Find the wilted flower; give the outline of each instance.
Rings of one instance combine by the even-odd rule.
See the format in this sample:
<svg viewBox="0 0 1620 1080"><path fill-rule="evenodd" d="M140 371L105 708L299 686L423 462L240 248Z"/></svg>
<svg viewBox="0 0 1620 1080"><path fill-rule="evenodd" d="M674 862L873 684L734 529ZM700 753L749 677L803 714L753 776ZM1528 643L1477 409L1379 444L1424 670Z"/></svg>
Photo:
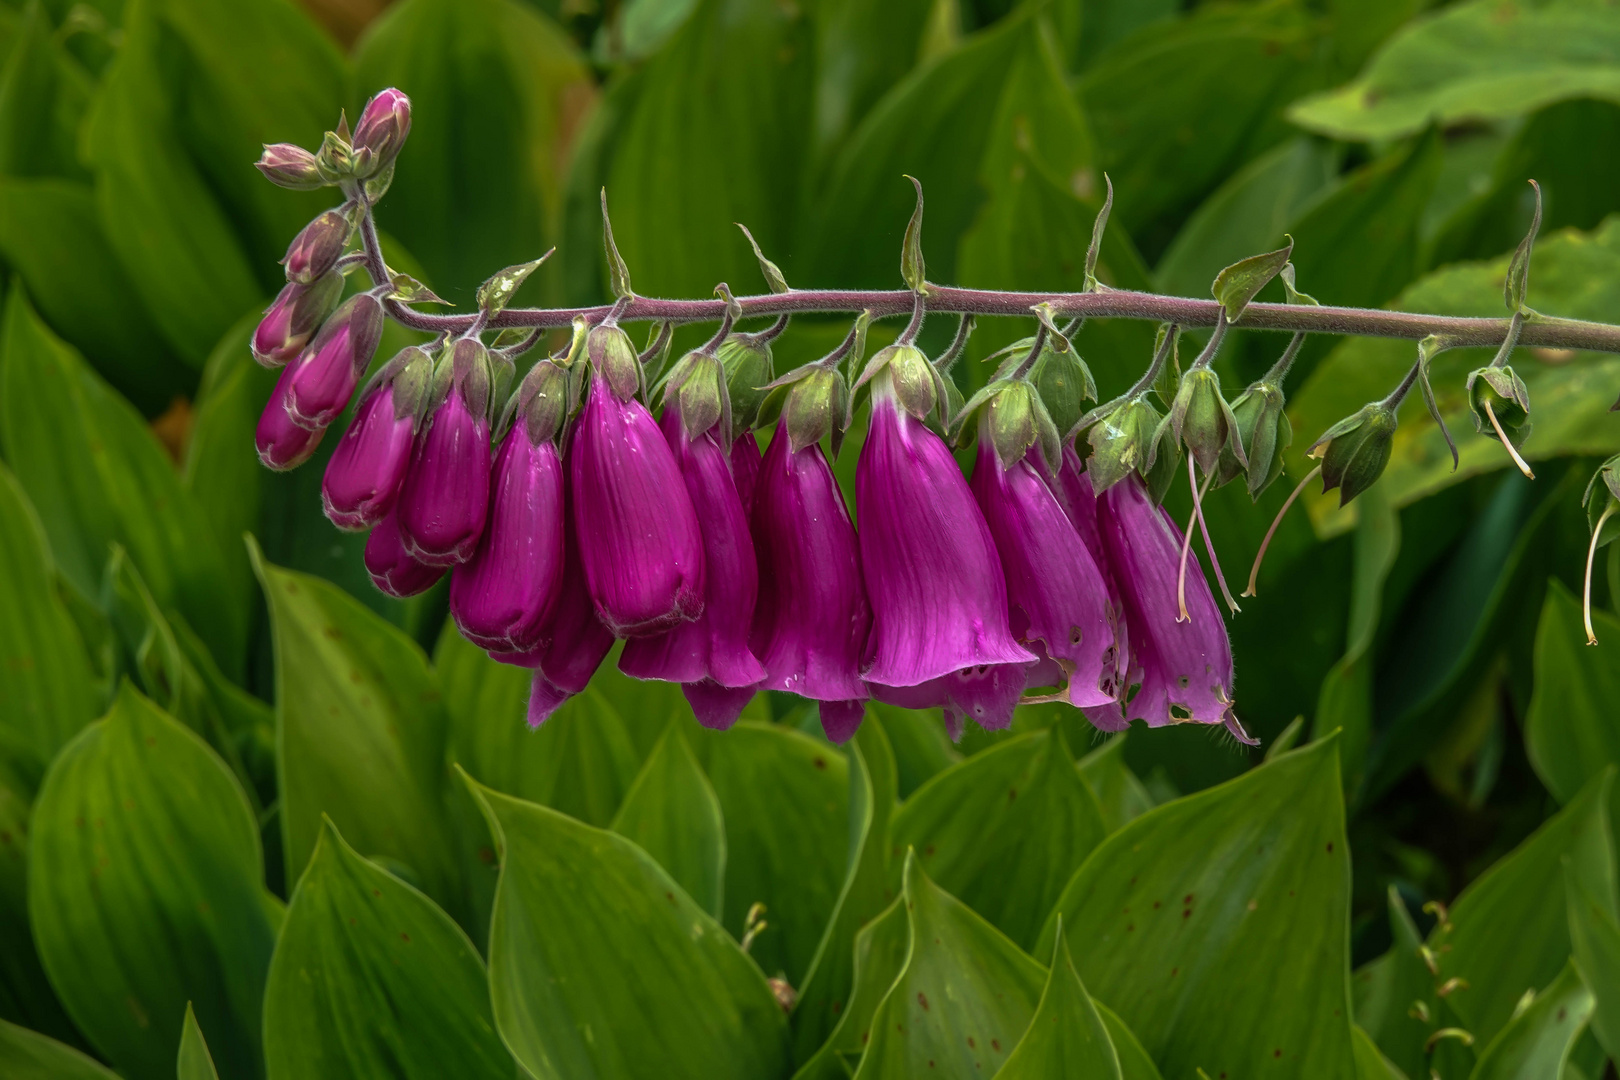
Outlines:
<svg viewBox="0 0 1620 1080"><path fill-rule="evenodd" d="M681 682L698 720L706 726L723 729L733 724L767 673L749 647L748 638L758 592L758 571L746 514L731 473L728 454L719 444L720 422L692 437L686 429L680 397L670 396L660 425L678 466L701 529L705 587L701 614L656 636L638 638L626 643L619 669L635 678Z"/></svg>
<svg viewBox="0 0 1620 1080"><path fill-rule="evenodd" d="M871 618L861 574L859 541L822 447L814 443L795 449L787 431L780 426L762 461L752 520L761 581L750 641L767 671L764 688L795 693L821 702L822 724L829 739L840 744L852 736L862 717L867 692L858 675Z"/></svg>
<svg viewBox="0 0 1620 1080"><path fill-rule="evenodd" d="M418 433L395 511L406 547L418 561L440 566L466 561L474 553L485 526L488 510L490 474L490 431L488 413L491 380L486 350L476 339L458 339L435 373L434 405Z"/></svg>
<svg viewBox="0 0 1620 1080"><path fill-rule="evenodd" d="M423 350L412 345L394 356L378 375L375 386L364 396L354 419L335 449L323 479L322 496L325 514L338 528L353 531L372 527L393 508L406 472L423 403L431 387L432 361Z"/></svg>
<svg viewBox="0 0 1620 1080"><path fill-rule="evenodd" d="M585 574L600 619L617 637L657 634L702 613L704 598L703 540L687 488L668 443L643 404L636 399L635 353L621 329L601 326L592 329L588 345L592 368L588 395L572 435L568 458L574 521L579 534Z"/></svg>
<svg viewBox="0 0 1620 1080"><path fill-rule="evenodd" d="M331 270L345 248L352 229L348 218L336 210L329 210L319 215L294 237L282 262L288 282L310 284Z"/></svg>
<svg viewBox="0 0 1620 1080"><path fill-rule="evenodd" d="M384 318L380 303L370 294L361 293L346 301L322 327L300 362L289 387L288 412L298 424L312 428L328 426L345 410L380 341Z"/></svg>
<svg viewBox="0 0 1620 1080"><path fill-rule="evenodd" d="M417 595L431 588L444 574L444 567L425 564L414 558L407 549L398 524L397 511L390 511L371 531L364 549L364 563L376 587L387 595L402 599Z"/></svg>
<svg viewBox="0 0 1620 1080"><path fill-rule="evenodd" d="M875 696L907 705L926 683L940 704L974 714L982 726L994 728L1009 724L1016 695L983 694L984 687L1023 686L1024 669L1038 659L1015 641L1008 625L1006 588L993 539L964 478L944 442L921 422L936 401L928 372L894 371L895 359L872 382L871 426L856 472L862 570L874 619L863 674ZM977 678L972 686L947 687L934 681L967 671ZM989 669L1008 664L1017 670L1000 677ZM927 359L913 349L917 361L926 367ZM911 357L899 360L910 368Z"/></svg>
<svg viewBox="0 0 1620 1080"><path fill-rule="evenodd" d="M327 185L328 181L317 165L314 154L294 144L264 144L262 157L255 165L267 179L279 186L293 190L314 190Z"/></svg>
<svg viewBox="0 0 1620 1080"><path fill-rule="evenodd" d="M276 367L299 355L310 338L327 318L340 298L343 287L343 277L334 271L328 271L311 284L289 282L266 310L252 337L251 348L254 356L263 366Z"/></svg>
<svg viewBox="0 0 1620 1080"><path fill-rule="evenodd" d="M1230 644L1222 618L1202 573L1190 573L1185 592L1189 620L1179 623L1178 580L1183 538L1165 510L1154 505L1139 478L1132 476L1110 488L1098 501L1099 532L1125 607L1130 628L1133 665L1139 670L1141 686L1126 708L1129 715L1156 727L1177 723L1222 723L1239 741L1254 744L1237 719L1233 707L1233 670Z"/></svg>
<svg viewBox="0 0 1620 1080"><path fill-rule="evenodd" d="M272 470L285 471L301 465L312 456L324 433L324 428L310 429L295 424L286 407L288 391L297 368L301 360L284 367L262 412L255 433L256 448L261 463Z"/></svg>
<svg viewBox="0 0 1620 1080"><path fill-rule="evenodd" d="M541 641L543 625L559 595L563 563L563 469L553 440L561 410L545 409L547 402L532 396L517 412L495 460L488 524L474 556L454 571L450 591L450 609L464 637L486 649L523 651L535 648ZM543 378L566 384L567 374L543 360L525 381L520 396ZM547 414L539 423L530 423L534 412Z"/></svg>

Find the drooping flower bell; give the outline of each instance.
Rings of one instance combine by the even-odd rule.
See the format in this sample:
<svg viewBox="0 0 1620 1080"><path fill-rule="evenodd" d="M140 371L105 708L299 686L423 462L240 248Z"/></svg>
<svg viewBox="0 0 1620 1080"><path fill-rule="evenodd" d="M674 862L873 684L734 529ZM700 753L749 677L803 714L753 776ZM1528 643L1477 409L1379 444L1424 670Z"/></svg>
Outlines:
<svg viewBox="0 0 1620 1080"><path fill-rule="evenodd" d="M1129 620L1133 663L1140 671L1140 689L1126 706L1129 718L1142 718L1152 727L1181 723L1223 724L1240 742L1255 743L1239 723L1234 710L1232 656L1227 631L1203 573L1189 572L1185 590L1187 621L1179 621L1178 590L1183 539L1167 512L1154 504L1139 477L1131 476L1109 488L1098 501L1098 529Z"/></svg>
<svg viewBox="0 0 1620 1080"><path fill-rule="evenodd" d="M375 526L394 506L408 466L418 424L432 384L433 362L423 349L411 345L390 359L364 394L354 420L343 435L327 465L322 487L323 507L328 518L340 529L354 532Z"/></svg>
<svg viewBox="0 0 1620 1080"><path fill-rule="evenodd" d="M488 522L474 556L453 572L449 601L450 611L464 637L485 649L527 651L540 645L543 626L559 596L563 566L563 472L555 441L566 415L568 372L549 360L542 360L533 367L514 396L512 421L495 458Z"/></svg>
<svg viewBox="0 0 1620 1080"><path fill-rule="evenodd" d="M811 372L789 388L779 425L761 464L751 521L761 583L750 641L767 672L764 688L795 693L820 702L821 721L828 738L837 744L849 740L861 722L868 693L858 674L872 618L862 578L858 537L820 442L844 416L846 389L836 369Z"/></svg>
<svg viewBox="0 0 1620 1080"><path fill-rule="evenodd" d="M1115 632L1107 584L1043 473L1031 431L1028 441L1013 429L1021 425L1017 413L1031 413L1032 386L1016 383L990 402L979 416L978 454L971 485L995 542L1007 585L1010 626L1015 637L1044 661L1052 662L1061 670L1062 699L1077 707L1099 706L1113 700L1111 659L1115 649Z"/></svg>
<svg viewBox="0 0 1620 1080"><path fill-rule="evenodd" d="M945 443L922 422L938 402L934 371L919 349L902 345L889 347L873 358L871 425L857 468L857 502L862 569L874 618L863 675L877 698L916 708L919 695L933 694L932 704L955 705L988 729L1007 726L1027 667L1038 659L1014 640L1008 624L1006 588L995 544L974 498ZM978 676L972 685L950 685L937 681L966 672ZM1017 686L1009 700L1006 687Z"/></svg>
<svg viewBox="0 0 1620 1080"><path fill-rule="evenodd" d="M396 510L405 547L418 561L441 567L465 561L473 555L485 526L488 512L491 458L489 412L492 376L487 350L476 338L460 338L437 364L428 415L417 435Z"/></svg>
<svg viewBox="0 0 1620 1080"><path fill-rule="evenodd" d="M375 352L382 333L384 318L380 302L368 293L360 293L346 301L322 327L307 350L307 357L301 360L289 386L288 412L298 424L312 428L328 426L344 412Z"/></svg>
<svg viewBox="0 0 1620 1080"><path fill-rule="evenodd" d="M680 682L698 720L707 727L723 729L733 724L766 676L766 670L748 646L758 589L758 570L747 517L731 471L728 451L721 445L727 418L719 364L711 353L689 353L671 373L660 427L677 463L701 530L705 585L701 614L660 634L630 640L620 658L620 669L634 678Z"/></svg>
<svg viewBox="0 0 1620 1080"><path fill-rule="evenodd" d="M417 595L432 587L445 573L444 567L425 564L413 557L407 549L399 527L397 510L388 513L370 532L364 551L364 563L375 586L387 595L401 599Z"/></svg>
<svg viewBox="0 0 1620 1080"><path fill-rule="evenodd" d="M627 335L616 326L603 324L592 329L586 341L591 370L587 397L571 437L568 459L574 521L578 532L586 578L599 618L618 638L657 634L702 613L704 598L703 540L686 484L661 430L636 395L641 380L636 355Z"/></svg>
<svg viewBox="0 0 1620 1080"><path fill-rule="evenodd" d="M251 339L251 350L256 360L265 367L277 367L298 356L313 335L336 306L343 290L343 275L329 269L310 284L290 280L266 310Z"/></svg>
<svg viewBox="0 0 1620 1080"><path fill-rule="evenodd" d="M732 442L729 455L733 478L746 513L751 514L755 498L759 472L761 468L761 454L756 438L751 431L744 431Z"/></svg>
<svg viewBox="0 0 1620 1080"><path fill-rule="evenodd" d="M275 471L286 471L301 465L312 456L324 433L324 428L310 429L296 424L287 409L288 391L299 360L284 367L258 421L255 436L256 449L262 464Z"/></svg>

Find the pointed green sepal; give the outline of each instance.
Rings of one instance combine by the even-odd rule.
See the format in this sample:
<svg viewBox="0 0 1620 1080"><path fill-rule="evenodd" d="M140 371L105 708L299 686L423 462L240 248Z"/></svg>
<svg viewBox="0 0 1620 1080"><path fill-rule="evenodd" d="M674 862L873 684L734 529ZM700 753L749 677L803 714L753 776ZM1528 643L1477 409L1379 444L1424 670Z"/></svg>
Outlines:
<svg viewBox="0 0 1620 1080"><path fill-rule="evenodd" d="M1220 303L1227 322L1235 322L1260 290L1288 264L1293 242L1290 236L1284 248L1248 257L1225 268L1215 278L1212 288L1213 295Z"/></svg>

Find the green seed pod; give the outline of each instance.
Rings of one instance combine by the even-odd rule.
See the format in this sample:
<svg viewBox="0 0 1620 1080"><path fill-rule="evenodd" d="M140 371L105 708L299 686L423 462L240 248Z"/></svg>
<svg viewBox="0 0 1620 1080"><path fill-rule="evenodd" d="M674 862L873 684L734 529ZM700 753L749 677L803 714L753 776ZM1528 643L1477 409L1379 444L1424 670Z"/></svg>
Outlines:
<svg viewBox="0 0 1620 1080"><path fill-rule="evenodd" d="M1338 488L1341 492L1340 506L1345 505L1373 484L1383 472L1391 456L1393 436L1397 426L1395 412L1382 403L1374 402L1334 425L1310 448L1310 456L1322 459L1323 493Z"/></svg>
<svg viewBox="0 0 1620 1080"><path fill-rule="evenodd" d="M1230 445L1223 448L1217 466L1217 486L1224 485L1240 475L1246 475L1248 489L1254 501L1281 473L1283 464L1281 451L1292 443L1292 430L1283 408L1284 398L1280 388L1263 380L1250 386L1230 405L1236 426L1234 442L1247 450L1247 466L1239 462Z"/></svg>
<svg viewBox="0 0 1620 1080"><path fill-rule="evenodd" d="M755 426L767 392L764 388L774 380L773 358L770 345L747 335L733 335L720 345L717 355L723 370L731 405L733 430L728 434L734 439Z"/></svg>
<svg viewBox="0 0 1620 1080"><path fill-rule="evenodd" d="M1497 423L1515 447L1521 446L1531 433L1529 397L1526 385L1510 366L1479 368L1470 374L1466 383L1472 417L1477 433L1496 434L1489 416L1493 413ZM1485 411L1487 402L1490 406L1490 415Z"/></svg>
<svg viewBox="0 0 1620 1080"><path fill-rule="evenodd" d="M1237 424L1231 408L1222 397L1219 375L1207 366L1193 368L1182 378L1168 417L1170 429L1177 441L1186 445L1206 474L1215 470L1223 450L1229 450L1240 464L1247 468L1247 455L1237 436Z"/></svg>
<svg viewBox="0 0 1620 1080"><path fill-rule="evenodd" d="M1029 379L1039 393L1043 405L1060 431L1067 431L1074 427L1085 411L1084 401L1097 399L1096 387L1088 367L1073 348L1060 352L1048 346L1044 348L1029 372Z"/></svg>

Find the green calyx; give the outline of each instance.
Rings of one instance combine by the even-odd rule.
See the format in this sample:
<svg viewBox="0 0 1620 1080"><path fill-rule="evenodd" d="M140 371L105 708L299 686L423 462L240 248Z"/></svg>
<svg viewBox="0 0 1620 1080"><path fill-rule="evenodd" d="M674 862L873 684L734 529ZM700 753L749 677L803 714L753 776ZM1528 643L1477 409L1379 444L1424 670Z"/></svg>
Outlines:
<svg viewBox="0 0 1620 1080"><path fill-rule="evenodd" d="M682 357L669 372L663 387L663 400L665 407L678 409L687 439L696 439L722 421L726 421L725 442L729 445L732 420L730 405L726 392L725 373L718 357L701 351L693 351Z"/></svg>
<svg viewBox="0 0 1620 1080"><path fill-rule="evenodd" d="M1509 365L1480 368L1470 373L1466 385L1471 413L1476 431L1483 434L1496 434L1490 418L1494 416L1503 433L1518 448L1531 434L1529 397L1526 385Z"/></svg>
<svg viewBox="0 0 1620 1080"><path fill-rule="evenodd" d="M1023 458L1032 447L1038 447L1044 468L1054 478L1062 465L1061 435L1034 385L1021 377L997 380L979 391L961 409L953 425L959 437L972 429L993 448L999 467L1006 471Z"/></svg>
<svg viewBox="0 0 1620 1080"><path fill-rule="evenodd" d="M864 368L854 389L858 389L884 371L889 373L896 398L902 407L918 420L926 420L936 407L948 401L943 379L921 350L910 344L894 344L886 347L873 356Z"/></svg>
<svg viewBox="0 0 1620 1080"><path fill-rule="evenodd" d="M717 356L723 372L731 407L732 426L729 437L734 439L754 427L774 376L773 361L770 344L746 335L733 335L720 344Z"/></svg>
<svg viewBox="0 0 1620 1080"><path fill-rule="evenodd" d="M1377 481L1391 457L1393 437L1398 423L1393 409L1380 402L1374 402L1334 425L1310 448L1309 455L1320 458L1325 493L1336 488L1341 491L1341 508Z"/></svg>
<svg viewBox="0 0 1620 1080"><path fill-rule="evenodd" d="M790 449L795 453L828 437L832 438L835 445L841 441L841 425L847 406L847 388L842 374L835 369L814 367L787 388L781 411L781 425L790 441Z"/></svg>
<svg viewBox="0 0 1620 1080"><path fill-rule="evenodd" d="M1281 475L1283 464L1282 451L1291 445L1293 433L1284 408L1284 396L1280 387L1263 379L1250 386L1230 406L1236 429L1233 443L1245 448L1247 464L1239 461L1230 444L1222 449L1217 465L1216 484L1221 486L1243 474L1252 499L1256 501L1262 492Z"/></svg>
<svg viewBox="0 0 1620 1080"><path fill-rule="evenodd" d="M501 427L503 433L508 422L525 424L529 441L535 445L557 438L576 403L578 382L570 379L568 370L549 357L539 361L531 368L510 399Z"/></svg>
<svg viewBox="0 0 1620 1080"><path fill-rule="evenodd" d="M432 390L434 367L432 358L419 346L410 346L393 356L380 374L382 379L391 381L395 419L402 419L410 415L418 424Z"/></svg>
<svg viewBox="0 0 1620 1080"><path fill-rule="evenodd" d="M1085 412L1085 401L1095 401L1097 397L1096 386L1090 371L1075 349L1059 351L1049 346L1038 356L1029 371L1029 377L1046 411L1061 432L1074 427Z"/></svg>
<svg viewBox="0 0 1620 1080"><path fill-rule="evenodd" d="M1156 499L1161 498L1174 476L1177 455L1175 442L1164 425L1162 416L1142 394L1128 399L1097 417L1087 430L1086 437L1092 449L1087 468L1094 492L1099 495L1134 471L1147 482Z"/></svg>
<svg viewBox="0 0 1620 1080"><path fill-rule="evenodd" d="M610 389L620 401L627 402L633 398L641 387L641 370L636 350L627 334L617 325L602 323L590 330L586 342L586 354L593 369L605 379Z"/></svg>
<svg viewBox="0 0 1620 1080"><path fill-rule="evenodd" d="M1215 471L1223 451L1229 451L1238 463L1246 469L1248 465L1247 453L1238 437L1238 426L1232 409L1222 396L1219 376L1212 368L1195 366L1183 376L1165 422L1177 442L1185 444L1205 474Z"/></svg>
<svg viewBox="0 0 1620 1080"><path fill-rule="evenodd" d="M494 388L494 377L488 352L482 342L475 338L461 338L454 342L448 357L451 381L459 387L470 411L476 416L488 416Z"/></svg>
<svg viewBox="0 0 1620 1080"><path fill-rule="evenodd" d="M1620 455L1615 455L1599 466L1584 491L1582 503L1588 514L1590 529L1595 533L1602 532L1593 538L1592 545L1594 551L1620 538Z"/></svg>

